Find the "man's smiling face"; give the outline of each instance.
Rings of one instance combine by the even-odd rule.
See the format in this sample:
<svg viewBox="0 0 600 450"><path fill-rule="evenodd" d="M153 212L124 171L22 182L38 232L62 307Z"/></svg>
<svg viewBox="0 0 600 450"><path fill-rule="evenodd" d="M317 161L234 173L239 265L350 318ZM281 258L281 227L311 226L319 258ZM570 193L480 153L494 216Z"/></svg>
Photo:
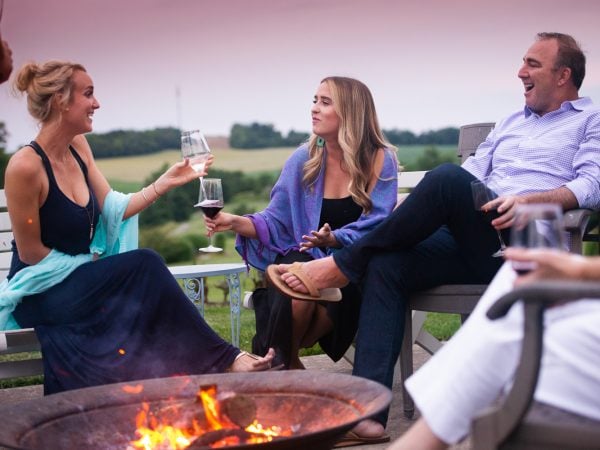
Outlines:
<svg viewBox="0 0 600 450"><path fill-rule="evenodd" d="M558 54L558 42L554 39L546 39L535 42L529 49L523 59L523 64L518 73L518 77L522 80L525 90L524 94L526 105L537 114L542 115L559 108L561 104L565 99L561 98L561 94L558 88L562 70L555 68L555 64Z"/></svg>

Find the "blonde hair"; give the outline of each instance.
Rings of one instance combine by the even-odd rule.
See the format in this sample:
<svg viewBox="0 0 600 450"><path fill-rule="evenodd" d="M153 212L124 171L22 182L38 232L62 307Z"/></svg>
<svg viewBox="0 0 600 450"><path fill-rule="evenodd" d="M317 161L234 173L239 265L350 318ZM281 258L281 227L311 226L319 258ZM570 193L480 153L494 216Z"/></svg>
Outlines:
<svg viewBox="0 0 600 450"><path fill-rule="evenodd" d="M68 105L71 97L71 91L73 84L72 79L74 72L79 70L85 72L85 68L80 64L63 61L53 60L40 64L29 62L23 65L17 74L14 83L14 91L27 94L27 104L29 113L36 119L42 123L46 122L52 115L55 106L53 101L56 95L62 94L61 101L55 105L62 109Z"/></svg>
<svg viewBox="0 0 600 450"><path fill-rule="evenodd" d="M354 201L367 213L372 209L372 203L368 191L378 149L391 146L385 139L379 125L374 103L371 93L365 84L353 78L332 76L324 78L321 82L327 84L331 93L334 110L340 119L338 134L338 143L342 149L343 157L342 164L350 175L351 180L348 189ZM307 186L311 186L316 180L323 164L323 147L317 145L318 136L313 134L308 140L309 154L309 159L304 166L303 183Z"/></svg>

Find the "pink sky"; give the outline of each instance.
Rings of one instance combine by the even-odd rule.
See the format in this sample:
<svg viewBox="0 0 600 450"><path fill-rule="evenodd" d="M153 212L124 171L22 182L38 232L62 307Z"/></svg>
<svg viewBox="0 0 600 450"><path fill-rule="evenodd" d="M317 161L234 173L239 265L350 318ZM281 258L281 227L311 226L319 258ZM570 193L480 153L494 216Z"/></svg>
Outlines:
<svg viewBox="0 0 600 450"><path fill-rule="evenodd" d="M85 64L94 81L101 108L95 115L95 131L102 132L118 128L145 129L163 125L202 129L208 134L227 134L232 124L256 121L274 124L277 129L310 131L309 107L320 78L331 74L351 76L364 81L372 89L382 127L408 129L415 132L479 121L494 121L523 105L522 86L516 75L522 57L538 31L559 31L569 33L579 40L588 58L588 74L580 93L600 101L600 1L580 0L575 4L556 0L505 0L493 2L478 0L132 0L5 0L1 31L13 49L16 67L28 60L67 59ZM28 117L24 99L12 98L8 84L0 85L0 118L10 131L9 150L35 137L35 123ZM177 88L181 94L179 103L176 99Z"/></svg>

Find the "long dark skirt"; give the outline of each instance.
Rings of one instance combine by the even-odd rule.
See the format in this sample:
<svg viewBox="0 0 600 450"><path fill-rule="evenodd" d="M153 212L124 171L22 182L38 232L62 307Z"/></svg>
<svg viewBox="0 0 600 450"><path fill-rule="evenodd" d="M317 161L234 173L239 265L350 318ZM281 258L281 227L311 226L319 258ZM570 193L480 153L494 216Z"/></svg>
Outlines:
<svg viewBox="0 0 600 450"><path fill-rule="evenodd" d="M291 299L269 285L266 289L255 291L253 298L256 321L256 334L252 340L252 349L254 353L263 354L271 347L275 349L276 355L273 365L282 364L289 368L292 336L292 318ZM360 311L361 296L358 288L355 284L351 284L341 289L343 298L340 302L320 302L319 304L327 309L327 313L333 324L333 330L318 340L321 347L332 360L336 361L341 358L352 343L358 327L358 319ZM292 252L284 256L276 257L275 264L287 264L298 261L304 262L312 260L312 257L304 253Z"/></svg>
<svg viewBox="0 0 600 450"><path fill-rule="evenodd" d="M25 297L14 312L14 316L21 327L34 327L41 343L44 365L44 394L108 383L177 375L221 372L231 365L239 350L222 339L209 327L173 277L159 255L152 250L142 249L120 254L82 265L61 283L41 294Z"/></svg>

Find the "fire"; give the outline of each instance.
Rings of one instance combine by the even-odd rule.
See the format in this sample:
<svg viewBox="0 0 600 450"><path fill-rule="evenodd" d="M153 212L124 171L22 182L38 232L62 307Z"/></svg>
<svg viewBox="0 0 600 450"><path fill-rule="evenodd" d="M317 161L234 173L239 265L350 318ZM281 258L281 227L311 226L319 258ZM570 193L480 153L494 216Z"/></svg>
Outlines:
<svg viewBox="0 0 600 450"><path fill-rule="evenodd" d="M149 404L144 402L142 405L142 409L138 414L136 418L136 434L140 436L139 440L131 442L133 448L144 449L144 450L173 449L177 450L184 449L190 445L191 441L191 436L186 430L173 427L159 422L157 418L150 412Z"/></svg>
<svg viewBox="0 0 600 450"><path fill-rule="evenodd" d="M155 414L151 409L149 404L144 402L136 417L136 434L137 440L131 442L127 450L139 449L148 450L184 450L197 440L201 445L211 448L221 448L243 444L257 444L271 441L276 437L292 435L292 430L283 430L278 426L264 427L253 418L253 422L244 427L237 424L222 410L225 400L218 400L216 385L201 386L196 395L198 402L202 404L203 412L179 411L177 407L159 411Z"/></svg>

